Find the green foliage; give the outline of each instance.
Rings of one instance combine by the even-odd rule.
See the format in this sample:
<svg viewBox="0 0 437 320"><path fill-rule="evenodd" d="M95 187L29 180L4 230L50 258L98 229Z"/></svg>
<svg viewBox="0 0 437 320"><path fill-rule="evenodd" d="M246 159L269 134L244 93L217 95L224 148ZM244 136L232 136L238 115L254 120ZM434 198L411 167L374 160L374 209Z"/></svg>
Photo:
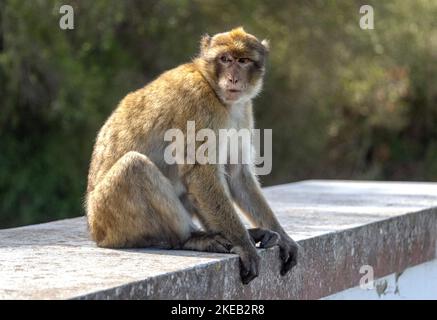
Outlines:
<svg viewBox="0 0 437 320"><path fill-rule="evenodd" d="M75 30L59 29L59 8L63 1L48 1L0 0L0 227L32 223L83 214L82 203L89 160L96 132L119 101L126 93L142 86L164 70L189 60L196 54L199 37L206 32L211 34L241 25L254 34L270 39L272 47L264 90L256 102L257 128L273 128L273 173L263 179L266 185L310 178L356 178L390 180L437 180L437 174L437 3L433 1L369 1L375 12L375 30L360 30L359 25L359 2L295 1L168 0L158 1L77 0L68 2L75 8Z"/></svg>

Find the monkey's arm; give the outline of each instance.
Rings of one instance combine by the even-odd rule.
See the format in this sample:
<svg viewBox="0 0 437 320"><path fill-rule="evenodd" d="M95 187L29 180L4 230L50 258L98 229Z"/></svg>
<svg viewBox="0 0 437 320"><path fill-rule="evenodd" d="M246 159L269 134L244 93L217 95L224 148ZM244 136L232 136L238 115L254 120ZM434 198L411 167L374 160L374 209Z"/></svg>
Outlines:
<svg viewBox="0 0 437 320"><path fill-rule="evenodd" d="M263 228L271 229L279 234L281 238L279 243L281 259L283 263L281 274L287 273L297 262L297 250L298 246L288 235L282 227L265 199L260 188L257 180L255 176L251 171L249 165L238 165L230 179L230 190L235 202L254 225Z"/></svg>
<svg viewBox="0 0 437 320"><path fill-rule="evenodd" d="M219 169L216 165L204 164L206 165L195 165L186 175L186 181L189 193L193 196L198 208L199 219L208 231L219 233L232 243L233 247L232 251L240 256L241 266L241 276L244 283L247 283L258 275L259 257L246 229L240 219L233 206L232 200L226 187L225 181Z"/></svg>

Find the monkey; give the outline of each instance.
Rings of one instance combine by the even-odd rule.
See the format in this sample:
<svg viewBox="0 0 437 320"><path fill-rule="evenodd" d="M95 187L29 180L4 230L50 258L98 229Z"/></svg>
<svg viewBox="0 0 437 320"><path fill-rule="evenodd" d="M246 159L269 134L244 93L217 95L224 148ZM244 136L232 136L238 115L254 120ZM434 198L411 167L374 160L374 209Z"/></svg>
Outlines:
<svg viewBox="0 0 437 320"><path fill-rule="evenodd" d="M185 132L188 121L195 121L197 129L208 128L215 132L224 128L253 128L254 124L252 105L252 100L261 91L269 47L267 39L262 41L240 27L211 36L207 34L201 37L199 54L191 61L165 72L142 88L129 93L123 98L98 132L90 162L85 200L85 208L90 236L100 248L128 248L143 247L205 251L223 253L234 253L239 255L241 280L245 285L258 276L260 259L256 246L267 248L278 245L281 264L280 274L285 275L297 262L298 245L283 229L263 195L252 164L213 164L185 163L168 164L162 155L169 142L164 140L165 131L175 127ZM237 214L236 207L240 208L254 227L247 230ZM200 223L200 227L194 223L195 219Z"/></svg>

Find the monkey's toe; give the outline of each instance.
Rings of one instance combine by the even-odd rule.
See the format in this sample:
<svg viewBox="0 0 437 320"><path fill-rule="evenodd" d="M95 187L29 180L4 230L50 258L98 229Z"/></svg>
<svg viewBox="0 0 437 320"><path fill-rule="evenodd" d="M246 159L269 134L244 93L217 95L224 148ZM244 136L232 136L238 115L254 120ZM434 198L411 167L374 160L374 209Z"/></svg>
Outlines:
<svg viewBox="0 0 437 320"><path fill-rule="evenodd" d="M220 245L225 248L225 249L228 254L231 250L233 246L229 241L222 236L220 235L215 235L214 237L214 241L218 243Z"/></svg>
<svg viewBox="0 0 437 320"><path fill-rule="evenodd" d="M224 253L230 253L230 252L232 248L232 244L222 236L218 234L216 234L211 236L208 240L208 244L206 246L205 251L211 252Z"/></svg>

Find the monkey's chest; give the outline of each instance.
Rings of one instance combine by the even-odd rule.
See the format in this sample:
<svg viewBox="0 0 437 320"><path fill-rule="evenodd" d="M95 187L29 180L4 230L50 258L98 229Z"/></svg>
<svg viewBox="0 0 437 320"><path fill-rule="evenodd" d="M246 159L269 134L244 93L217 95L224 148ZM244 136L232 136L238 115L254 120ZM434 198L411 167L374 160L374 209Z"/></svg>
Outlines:
<svg viewBox="0 0 437 320"><path fill-rule="evenodd" d="M231 110L226 128L220 129L218 142L219 148L219 164L226 165L226 166L231 165L252 164L252 133L251 126L243 107L239 106L234 106Z"/></svg>

